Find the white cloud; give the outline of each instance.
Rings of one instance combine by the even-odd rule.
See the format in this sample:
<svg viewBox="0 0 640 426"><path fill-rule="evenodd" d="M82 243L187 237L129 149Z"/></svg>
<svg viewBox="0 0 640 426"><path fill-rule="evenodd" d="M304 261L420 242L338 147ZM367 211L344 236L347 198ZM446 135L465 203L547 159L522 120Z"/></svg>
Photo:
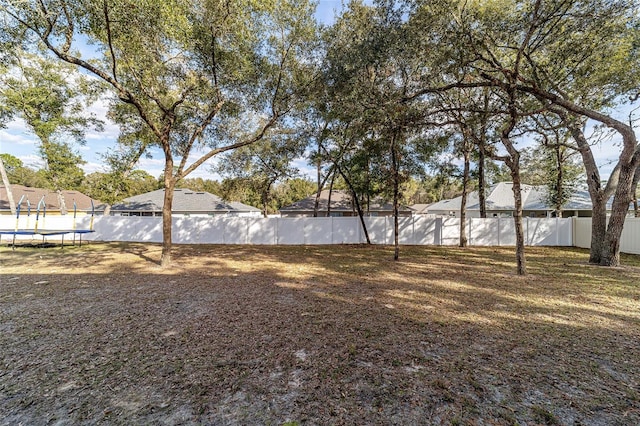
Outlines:
<svg viewBox="0 0 640 426"><path fill-rule="evenodd" d="M40 157L36 155L19 155L21 156L17 156L23 163L24 166L30 167L36 169L36 170L44 168L44 162L41 157Z"/></svg>
<svg viewBox="0 0 640 426"><path fill-rule="evenodd" d="M89 174L95 172L100 172L104 173L106 170L105 171L105 167L102 163L92 162L87 162L86 164L82 165L82 169L84 170L85 174Z"/></svg>
<svg viewBox="0 0 640 426"><path fill-rule="evenodd" d="M23 132L28 133L29 131L25 121L22 119L18 117L19 118L15 118L6 124L6 130L10 132L15 133Z"/></svg>
<svg viewBox="0 0 640 426"><path fill-rule="evenodd" d="M37 144L37 140L34 136L27 133L19 133L11 131L5 130L0 130L0 143L2 147L2 150L11 153L11 144L15 145L32 146L35 148Z"/></svg>

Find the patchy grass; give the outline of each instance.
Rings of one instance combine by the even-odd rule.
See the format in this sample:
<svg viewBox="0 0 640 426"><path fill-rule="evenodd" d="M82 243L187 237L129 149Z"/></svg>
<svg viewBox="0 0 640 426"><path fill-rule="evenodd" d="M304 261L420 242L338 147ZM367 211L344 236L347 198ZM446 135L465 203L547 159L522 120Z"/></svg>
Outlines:
<svg viewBox="0 0 640 426"><path fill-rule="evenodd" d="M527 248L529 276L516 276L512 248L482 248L404 247L399 262L392 262L393 248L356 246L175 246L175 266L167 271L159 268L160 246L140 244L91 244L81 247L0 249L0 424L258 424L416 424L507 425L516 424L583 425L640 424L640 257L623 255L624 268L604 268L587 265L588 253L579 249Z"/></svg>

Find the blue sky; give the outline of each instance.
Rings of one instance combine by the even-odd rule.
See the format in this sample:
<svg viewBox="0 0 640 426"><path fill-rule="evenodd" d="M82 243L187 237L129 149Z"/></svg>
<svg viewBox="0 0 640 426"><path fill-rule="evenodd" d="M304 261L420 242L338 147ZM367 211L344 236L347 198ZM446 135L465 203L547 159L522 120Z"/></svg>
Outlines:
<svg viewBox="0 0 640 426"><path fill-rule="evenodd" d="M15 120L8 123L4 129L0 129L0 153L7 153L15 156L22 160L25 165L36 168L41 167L42 162L38 154L37 140L28 130L22 120ZM91 108L92 112L105 120L105 128L103 132L87 132L87 145L75 147L87 163L83 167L86 173L105 170L100 155L106 152L109 148L114 146L119 131L117 127L104 118L106 113L106 102L98 102ZM620 151L620 144L615 139L594 147L594 153L601 170L603 178L607 177ZM335 13L342 9L342 0L319 0L316 17L320 22L327 23L333 22ZM138 168L146 171L155 176L161 175L164 163L162 155L159 150L151 159L145 158L140 161ZM188 177L217 178L205 164ZM310 168L302 158L294 164L302 173L311 177L315 175L315 170ZM621 119L626 121L629 108L623 108L617 115Z"/></svg>

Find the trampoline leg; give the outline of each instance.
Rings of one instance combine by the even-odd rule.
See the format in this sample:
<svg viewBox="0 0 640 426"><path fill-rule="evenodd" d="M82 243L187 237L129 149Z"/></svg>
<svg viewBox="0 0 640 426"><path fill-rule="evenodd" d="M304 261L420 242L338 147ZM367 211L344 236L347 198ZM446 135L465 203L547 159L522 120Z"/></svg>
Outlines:
<svg viewBox="0 0 640 426"><path fill-rule="evenodd" d="M61 237L61 250L64 246L64 234L62 234Z"/></svg>

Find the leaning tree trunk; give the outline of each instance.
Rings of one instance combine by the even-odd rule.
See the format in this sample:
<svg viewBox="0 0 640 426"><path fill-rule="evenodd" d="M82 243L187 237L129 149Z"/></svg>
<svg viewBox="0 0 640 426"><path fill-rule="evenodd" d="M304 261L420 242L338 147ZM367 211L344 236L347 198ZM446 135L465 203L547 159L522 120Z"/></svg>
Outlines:
<svg viewBox="0 0 640 426"><path fill-rule="evenodd" d="M357 211L365 237L367 244L371 244L370 238L368 232L364 218L363 212L355 190L351 182L342 170L340 166L336 165L336 169L345 181L349 188L353 199L357 209Z"/></svg>
<svg viewBox="0 0 640 426"><path fill-rule="evenodd" d="M633 128L627 123L623 123L610 117L588 109L580 107L559 97L552 96L553 102L573 112L598 121L607 126L616 130L622 138L622 150L616 165L619 175L615 192L610 221L605 232L601 249L599 264L603 266L619 266L619 258L620 240L625 218L628 212L635 172L640 164L640 148ZM609 191L616 187L615 177L608 180L603 199L605 203L609 195ZM585 162L588 181L591 173L596 174L597 168L591 171ZM574 122L573 126L568 126L573 136L577 127ZM582 148L579 143L583 155L590 151L590 147ZM566 120L566 113L560 112L558 115ZM593 258L594 246L592 246L592 255L590 262ZM592 235L592 241L597 236ZM592 190L590 186L590 194Z"/></svg>
<svg viewBox="0 0 640 426"><path fill-rule="evenodd" d="M632 197L632 189L634 175L636 167L636 163L627 164L621 165L617 186L613 201L611 214L605 235L602 254L600 261L600 265L605 266L620 266L620 240L625 220Z"/></svg>
<svg viewBox="0 0 640 426"><path fill-rule="evenodd" d="M616 167L610 178L606 188L603 188L598 168L590 146L580 126L570 121L566 114L561 111L553 110L563 118L574 140L575 140L582 158L586 173L588 190L592 204L592 215L591 238L589 263L596 264L600 264L601 262L607 225L606 208L609 193L606 189L612 187L618 176L618 168Z"/></svg>

